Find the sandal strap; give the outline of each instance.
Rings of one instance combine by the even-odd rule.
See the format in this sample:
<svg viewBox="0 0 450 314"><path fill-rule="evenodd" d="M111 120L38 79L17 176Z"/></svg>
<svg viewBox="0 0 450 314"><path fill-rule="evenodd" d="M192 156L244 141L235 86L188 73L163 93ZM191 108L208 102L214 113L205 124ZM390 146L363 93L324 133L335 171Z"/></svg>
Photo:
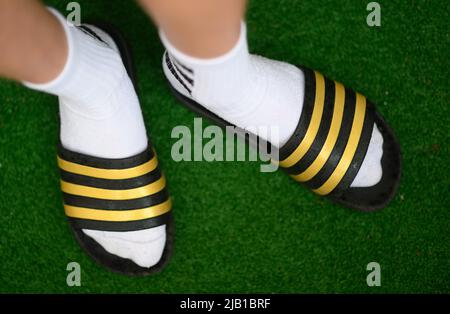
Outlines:
<svg viewBox="0 0 450 314"><path fill-rule="evenodd" d="M171 200L166 188L166 182L158 164L157 156L151 148L150 144L144 152L128 158L116 159L99 158L77 153L66 149L59 143L58 148L58 163L61 179L61 189L63 193L64 207L66 215L75 228L109 231L132 231L150 228L164 224L169 220L171 213Z"/></svg>
<svg viewBox="0 0 450 314"><path fill-rule="evenodd" d="M318 72L305 68L301 68L305 76L305 95L302 113L295 132L285 145L280 150L280 158L279 165L283 168L296 180L304 184L319 195L338 195L348 188L356 175L365 157L372 133L374 121L374 107L368 103L365 97L345 87L341 84L325 77Z"/></svg>

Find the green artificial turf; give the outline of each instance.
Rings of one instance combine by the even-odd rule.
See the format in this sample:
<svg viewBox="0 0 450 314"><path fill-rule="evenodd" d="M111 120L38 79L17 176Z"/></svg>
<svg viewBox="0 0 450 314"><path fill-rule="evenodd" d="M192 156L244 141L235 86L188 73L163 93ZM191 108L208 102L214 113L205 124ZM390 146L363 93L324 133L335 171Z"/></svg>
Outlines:
<svg viewBox="0 0 450 314"><path fill-rule="evenodd" d="M450 195L450 154L449 67L449 4L446 0L424 1L379 0L382 10L382 27L370 28L366 23L368 0L289 1L285 0L251 1L247 15L249 43L252 52L272 58L309 66L363 93L374 102L398 135L403 151L404 173L398 195L389 207L380 212L369 214L344 209L314 195L282 173L260 173L258 162L174 162L171 158L171 129L177 125L193 126L193 114L177 103L166 86L161 67L163 48L158 39L157 32L133 1L80 1L83 19L100 18L119 26L133 46L138 73L141 102L146 123L166 174L173 199L176 228L175 250L172 260L162 273L147 278L130 278L112 273L96 264L82 252L70 233L62 208L54 146L58 137L57 98L29 90L16 83L0 80L0 292L353 292L450 292ZM366 265L373 260L381 265L382 286L369 288L366 283ZM82 269L82 287L68 287L66 265L72 261L78 262ZM47 1L64 11L66 1Z"/></svg>

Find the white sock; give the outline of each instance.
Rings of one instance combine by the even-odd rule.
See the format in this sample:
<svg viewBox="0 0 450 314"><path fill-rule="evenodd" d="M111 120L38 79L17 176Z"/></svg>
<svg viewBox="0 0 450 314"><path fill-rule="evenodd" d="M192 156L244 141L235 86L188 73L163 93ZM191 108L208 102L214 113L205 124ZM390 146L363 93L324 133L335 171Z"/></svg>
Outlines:
<svg viewBox="0 0 450 314"><path fill-rule="evenodd" d="M146 149L148 142L144 123L138 99L130 79L123 64L117 48L111 38L101 30L94 29L107 44L96 39L77 28L69 25L59 13L51 9L65 29L69 52L66 64L59 76L50 82L42 84L23 83L28 87L59 96L61 128L60 138L64 148L77 152L103 158L123 158L135 155ZM83 229L83 232L95 240L111 253L124 258L129 258L142 267L149 267L157 263L162 254L165 241L165 224L158 227L144 230L128 232L108 232Z"/></svg>
<svg viewBox="0 0 450 314"><path fill-rule="evenodd" d="M171 72L164 59L163 66L164 72L170 83L182 94L191 98L219 116L239 127L255 133L262 138L270 141L274 146L279 147L286 143L293 133L296 127L302 111L305 84L303 72L295 66L282 62L271 60L260 56L249 54L247 44L245 23L242 23L240 38L234 47L227 54L211 59L200 59L185 54L172 45L161 29L160 37L169 54L170 58L173 62L178 79ZM380 162L382 153L382 136L375 126L369 148L369 152L351 186L371 186L377 183L381 178L382 171ZM278 127L279 133L279 138L267 138L268 132L257 132L271 127Z"/></svg>

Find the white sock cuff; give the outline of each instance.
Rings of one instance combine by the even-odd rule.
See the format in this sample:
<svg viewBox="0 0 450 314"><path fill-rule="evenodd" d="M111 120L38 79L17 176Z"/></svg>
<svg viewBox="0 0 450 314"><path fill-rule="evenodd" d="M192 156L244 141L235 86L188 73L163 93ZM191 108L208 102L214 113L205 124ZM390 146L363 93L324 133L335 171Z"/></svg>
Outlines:
<svg viewBox="0 0 450 314"><path fill-rule="evenodd" d="M245 22L241 21L241 26L239 39L232 49L223 55L213 58L206 59L193 57L182 52L173 45L166 36L164 32L160 27L159 31L159 35L162 42L165 47L171 55L179 61L183 63L195 66L196 65L203 66L219 64L227 61L232 58L243 50L248 51L247 43L246 26Z"/></svg>
<svg viewBox="0 0 450 314"><path fill-rule="evenodd" d="M56 94L59 89L59 86L63 85L67 78L68 74L70 68L73 63L74 55L74 41L73 36L69 29L69 26L66 19L57 11L50 7L46 7L58 20L61 24L64 30L66 36L67 48L68 53L65 65L63 69L59 75L54 79L49 82L45 83L39 84L28 82L23 81L22 84L32 89L49 92L50 93Z"/></svg>

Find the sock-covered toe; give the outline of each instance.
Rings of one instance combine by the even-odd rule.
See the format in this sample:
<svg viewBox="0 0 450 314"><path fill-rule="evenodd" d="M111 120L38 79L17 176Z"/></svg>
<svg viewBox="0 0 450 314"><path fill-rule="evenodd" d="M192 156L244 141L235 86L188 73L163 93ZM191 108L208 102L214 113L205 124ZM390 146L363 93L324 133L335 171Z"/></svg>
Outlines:
<svg viewBox="0 0 450 314"><path fill-rule="evenodd" d="M166 225L156 227L137 231L119 232L92 230L83 229L84 233L92 238L97 242L108 252L117 256L131 260L139 266L141 267L148 268L157 264L161 258L165 246L166 238Z"/></svg>
<svg viewBox="0 0 450 314"><path fill-rule="evenodd" d="M374 126L371 139L368 148L367 153L359 170L355 178L350 186L353 187L368 187L376 185L380 181L382 177L382 168L381 161L383 153L383 138L379 130L375 124Z"/></svg>

